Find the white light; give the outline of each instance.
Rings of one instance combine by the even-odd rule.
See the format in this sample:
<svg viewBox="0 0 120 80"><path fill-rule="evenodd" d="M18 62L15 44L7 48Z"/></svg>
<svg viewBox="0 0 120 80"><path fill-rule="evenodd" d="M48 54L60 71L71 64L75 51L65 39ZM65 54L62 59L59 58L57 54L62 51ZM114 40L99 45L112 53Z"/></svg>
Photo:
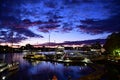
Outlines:
<svg viewBox="0 0 120 80"><path fill-rule="evenodd" d="M90 63L93 63L89 60L91 59L84 58L85 59L81 61L83 62Z"/></svg>
<svg viewBox="0 0 120 80"><path fill-rule="evenodd" d="M2 70L4 69L0 69L0 72L4 71Z"/></svg>
<svg viewBox="0 0 120 80"><path fill-rule="evenodd" d="M86 62L84 65L87 66Z"/></svg>
<svg viewBox="0 0 120 80"><path fill-rule="evenodd" d="M3 75L2 80L5 80L6 78L6 76L4 76Z"/></svg>

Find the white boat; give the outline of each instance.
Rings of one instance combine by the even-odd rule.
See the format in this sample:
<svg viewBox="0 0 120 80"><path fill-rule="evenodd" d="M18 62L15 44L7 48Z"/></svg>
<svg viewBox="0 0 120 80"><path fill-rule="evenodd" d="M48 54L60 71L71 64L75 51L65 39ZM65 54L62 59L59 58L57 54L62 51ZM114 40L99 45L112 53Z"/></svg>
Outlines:
<svg viewBox="0 0 120 80"><path fill-rule="evenodd" d="M12 71L18 69L19 69L19 63L18 62L14 62L10 64L8 64L8 71Z"/></svg>
<svg viewBox="0 0 120 80"><path fill-rule="evenodd" d="M8 69L8 65L5 63L0 63L0 73L1 73Z"/></svg>
<svg viewBox="0 0 120 80"><path fill-rule="evenodd" d="M0 74L0 80L7 80L7 79L18 71L18 69L15 69L15 70L7 72L4 72Z"/></svg>

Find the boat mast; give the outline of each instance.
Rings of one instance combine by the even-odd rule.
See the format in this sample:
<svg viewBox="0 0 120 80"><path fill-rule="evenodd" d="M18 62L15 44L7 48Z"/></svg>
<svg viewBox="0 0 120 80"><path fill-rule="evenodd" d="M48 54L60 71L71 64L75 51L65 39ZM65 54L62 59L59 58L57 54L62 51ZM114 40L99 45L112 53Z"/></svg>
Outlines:
<svg viewBox="0 0 120 80"><path fill-rule="evenodd" d="M13 60L13 36L14 34L12 29L11 31L11 42L10 40L11 44L11 56L12 60L11 58L13 64L14 61Z"/></svg>
<svg viewBox="0 0 120 80"><path fill-rule="evenodd" d="M50 47L50 31L49 33L49 49Z"/></svg>

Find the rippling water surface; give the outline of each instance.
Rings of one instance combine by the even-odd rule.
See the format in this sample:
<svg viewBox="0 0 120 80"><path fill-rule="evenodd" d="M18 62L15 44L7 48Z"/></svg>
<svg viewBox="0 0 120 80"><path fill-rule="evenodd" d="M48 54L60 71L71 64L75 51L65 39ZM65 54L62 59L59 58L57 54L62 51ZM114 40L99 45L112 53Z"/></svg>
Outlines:
<svg viewBox="0 0 120 80"><path fill-rule="evenodd" d="M69 64L57 63L42 61L37 61L27 60L23 59L23 53L16 53L12 54L8 53L10 54L0 54L0 58L1 57L3 58L2 62L12 63L10 62L14 61L18 61L20 63L19 68L19 70L16 70L8 73L6 74L11 76L7 76L8 78L8 80L52 80L53 78L57 78L57 80L76 80L83 76L84 76L91 73L92 72L94 71L86 64ZM13 75L10 75L11 74Z"/></svg>

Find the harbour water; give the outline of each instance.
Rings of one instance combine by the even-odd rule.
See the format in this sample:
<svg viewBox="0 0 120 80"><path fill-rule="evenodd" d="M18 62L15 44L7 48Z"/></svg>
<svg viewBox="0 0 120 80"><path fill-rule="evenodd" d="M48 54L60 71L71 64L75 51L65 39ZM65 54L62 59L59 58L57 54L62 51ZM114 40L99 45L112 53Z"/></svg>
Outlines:
<svg viewBox="0 0 120 80"><path fill-rule="evenodd" d="M6 54L0 54L0 57L4 59L1 59L1 63L2 62L10 63L14 61L15 62L19 62L19 69L11 72L13 72L13 74L9 72L5 74L7 75L6 76L7 80L52 80L54 79L52 78L57 78L53 80L76 80L80 79L79 78L89 74L93 72L94 70L86 64L68 64L52 62L46 61L48 62L44 61L32 60L27 60L23 59L24 54L22 53L15 53L13 54L10 53Z"/></svg>

